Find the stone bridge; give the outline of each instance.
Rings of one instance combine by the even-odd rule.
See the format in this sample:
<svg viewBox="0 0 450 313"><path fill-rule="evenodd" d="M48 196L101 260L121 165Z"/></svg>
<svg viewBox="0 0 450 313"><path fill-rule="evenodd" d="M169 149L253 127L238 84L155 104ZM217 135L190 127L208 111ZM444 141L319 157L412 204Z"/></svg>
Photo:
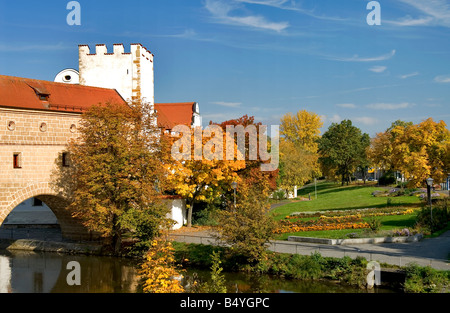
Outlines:
<svg viewBox="0 0 450 313"><path fill-rule="evenodd" d="M69 138L77 138L81 114L89 105L106 102L110 99L124 102L116 90L84 86L72 85L5 76L0 75L0 226L14 208L25 200L34 197L42 201L52 210L59 222L63 237L70 239L97 239L76 219L66 210L68 202L59 196L57 192L51 188L52 175L59 166L66 161L65 152Z"/></svg>

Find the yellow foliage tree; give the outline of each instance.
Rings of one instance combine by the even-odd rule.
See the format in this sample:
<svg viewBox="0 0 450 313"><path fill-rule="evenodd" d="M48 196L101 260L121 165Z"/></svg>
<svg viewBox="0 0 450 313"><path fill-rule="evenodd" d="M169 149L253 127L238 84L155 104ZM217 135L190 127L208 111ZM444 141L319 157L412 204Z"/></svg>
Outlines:
<svg viewBox="0 0 450 313"><path fill-rule="evenodd" d="M226 160L226 152L224 148L221 152L220 147L226 147L226 133L221 132L221 127L217 126L215 136L206 136L203 133L202 140L198 139L198 129L191 129L191 135L187 143L190 147L189 156L179 160L173 159L166 165L169 173L168 182L177 194L183 196L187 201L187 227L191 227L192 223L192 214L195 203L199 201L209 201L215 199L226 191L231 189L231 182L240 180L236 172L241 169L245 168L245 161L236 159L230 160ZM204 158L205 151L208 151L209 155L214 157ZM178 136L172 139L181 140ZM235 152L238 150L235 144Z"/></svg>
<svg viewBox="0 0 450 313"><path fill-rule="evenodd" d="M161 239L157 239L152 242L151 247L145 256L144 262L141 266L140 274L144 281L143 287L143 291L147 293L181 293L185 291L180 281L175 278L182 276L176 268L174 254L174 249L171 243L166 240Z"/></svg>
<svg viewBox="0 0 450 313"><path fill-rule="evenodd" d="M280 134L285 140L293 143L297 146L301 146L307 151L314 153L318 152L318 140L320 137L320 128L324 125L320 117L315 113L304 110L300 110L294 116L291 112L281 117Z"/></svg>
<svg viewBox="0 0 450 313"><path fill-rule="evenodd" d="M386 132L377 134L377 137L373 140L369 155L375 163L385 168L402 172L409 181L410 187L416 187L422 185L426 179L431 176L436 182L441 182L445 179L450 168L450 162L448 154L450 142L450 133L444 121L436 122L430 118L418 124L399 122L394 123Z"/></svg>
<svg viewBox="0 0 450 313"><path fill-rule="evenodd" d="M283 139L280 143L280 169L278 182L278 186L284 190L288 194L290 189L294 186L302 186L313 177L317 168L318 154L305 150L302 146L297 146L293 143Z"/></svg>
<svg viewBox="0 0 450 313"><path fill-rule="evenodd" d="M320 117L315 113L304 110L300 110L295 115L288 113L281 118L280 124L280 134L282 137L280 140L280 170L278 182L278 186L286 191L294 186L301 186L307 181L313 177L321 176L318 161L319 157L318 150L318 140L320 137L320 128L324 125Z"/></svg>

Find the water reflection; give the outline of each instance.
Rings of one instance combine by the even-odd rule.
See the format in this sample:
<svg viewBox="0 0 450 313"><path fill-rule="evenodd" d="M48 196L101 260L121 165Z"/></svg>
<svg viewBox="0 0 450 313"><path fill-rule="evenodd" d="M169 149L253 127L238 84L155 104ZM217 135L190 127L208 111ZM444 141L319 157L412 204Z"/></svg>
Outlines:
<svg viewBox="0 0 450 313"><path fill-rule="evenodd" d="M10 253L2 252L0 255L0 292L41 293L49 293L53 292L64 293L132 293L138 291L138 279L133 261L128 259L88 256L64 255L45 253L16 252ZM80 263L81 269L81 285L68 286L66 278L70 271L66 269L67 263L72 261L76 261Z"/></svg>
<svg viewBox="0 0 450 313"><path fill-rule="evenodd" d="M8 252L0 251L0 293L126 293L132 293L141 292L137 270L137 261L121 258L73 255L50 253L18 252ZM367 292L365 290L326 281L318 282L288 280L268 275L253 275L241 273L225 273L227 284L227 292L232 293L251 293L255 292L274 293L351 293ZM66 279L71 270L67 268L67 264L72 261L79 262L81 270L81 285L69 286ZM185 285L194 277L201 282L210 280L210 274L209 270L188 269L182 281ZM379 289L378 292L386 292L387 290Z"/></svg>

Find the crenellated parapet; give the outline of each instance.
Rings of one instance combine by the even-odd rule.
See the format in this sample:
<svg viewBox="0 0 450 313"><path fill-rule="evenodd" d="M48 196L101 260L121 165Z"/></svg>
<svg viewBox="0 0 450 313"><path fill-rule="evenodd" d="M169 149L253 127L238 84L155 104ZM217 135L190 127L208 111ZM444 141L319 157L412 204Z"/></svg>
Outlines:
<svg viewBox="0 0 450 313"><path fill-rule="evenodd" d="M79 62L80 84L92 86L116 89L126 101L141 100L153 106L154 100L154 76L153 61L154 55L145 47L139 43L131 43L127 52L123 44L114 44L112 48L108 52L108 47L104 44L97 44L94 51L87 45L79 45Z"/></svg>

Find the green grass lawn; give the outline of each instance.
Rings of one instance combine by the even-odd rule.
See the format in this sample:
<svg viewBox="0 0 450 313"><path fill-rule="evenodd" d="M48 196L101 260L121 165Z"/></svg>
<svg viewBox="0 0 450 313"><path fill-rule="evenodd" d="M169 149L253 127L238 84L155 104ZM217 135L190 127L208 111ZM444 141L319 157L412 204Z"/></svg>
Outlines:
<svg viewBox="0 0 450 313"><path fill-rule="evenodd" d="M381 189L385 187L378 187L372 184L362 185L354 185L344 186L331 182L321 182L317 184L317 201L315 198L314 189L314 185L305 187L298 191L298 197L304 197L308 198L308 194L311 194L311 201L301 201L289 203L276 208L272 212L277 221L294 212L333 210L374 208L381 207L386 207L387 203L387 197L376 197L372 196L372 192ZM416 207L420 205L420 199L415 196L402 196L400 197L391 197L391 206Z"/></svg>
<svg viewBox="0 0 450 313"><path fill-rule="evenodd" d="M305 201L291 202L276 208L272 212L275 220L280 220L294 212L337 210L344 210L374 208L385 208L387 205L387 197L376 197L372 196L372 192L383 188L372 185L358 185L342 186L338 184L330 182L321 182L317 184L317 201L314 196L314 185L305 187L298 192L299 197L308 197L310 192L312 201ZM417 212L412 214L385 216L380 217L382 225L378 233L374 233L369 230L365 229L326 230L322 231L309 231L294 233L287 233L279 235L276 239L283 240L292 235L296 236L329 238L333 239L342 238L347 238L348 234L355 233L358 237L381 236L386 235L390 230L414 227ZM390 206L407 207L420 207L420 199L415 196L401 196L399 197L391 197L391 202Z"/></svg>

